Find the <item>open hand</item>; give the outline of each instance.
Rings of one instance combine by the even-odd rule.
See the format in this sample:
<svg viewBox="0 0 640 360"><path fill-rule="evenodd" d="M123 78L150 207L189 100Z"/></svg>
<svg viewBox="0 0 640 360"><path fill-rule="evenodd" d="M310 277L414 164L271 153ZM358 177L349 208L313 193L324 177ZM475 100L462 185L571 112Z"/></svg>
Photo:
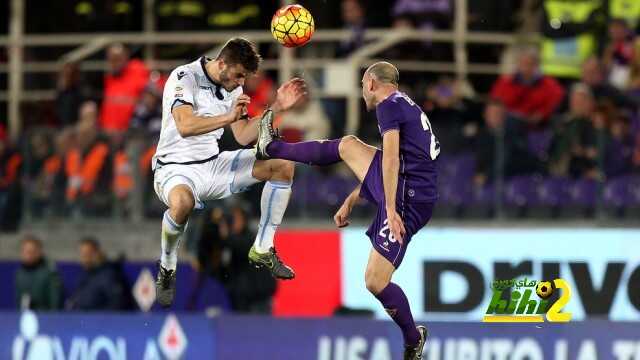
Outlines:
<svg viewBox="0 0 640 360"><path fill-rule="evenodd" d="M390 231L392 236L399 241L400 244L403 244L403 239L406 232L402 219L395 209L387 209L387 218Z"/></svg>
<svg viewBox="0 0 640 360"><path fill-rule="evenodd" d="M294 107L307 97L308 95L305 81L300 78L294 78L281 85L277 91L276 99L272 107L275 112L286 111Z"/></svg>

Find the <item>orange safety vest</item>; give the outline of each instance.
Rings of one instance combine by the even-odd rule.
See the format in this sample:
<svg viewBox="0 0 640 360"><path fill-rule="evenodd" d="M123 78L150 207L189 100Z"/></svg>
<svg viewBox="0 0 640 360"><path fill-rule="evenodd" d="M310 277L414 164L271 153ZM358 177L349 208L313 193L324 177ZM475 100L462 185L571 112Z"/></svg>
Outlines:
<svg viewBox="0 0 640 360"><path fill-rule="evenodd" d="M143 62L137 59L133 59L126 64L119 75L115 76L111 74L107 74L104 79L104 99L101 107L100 122L101 127L107 131L126 131L129 127L130 120L139 97L147 84L149 80L149 70Z"/></svg>
<svg viewBox="0 0 640 360"><path fill-rule="evenodd" d="M86 195L91 193L94 189L95 183L103 167L109 152L109 148L105 143L99 142L93 146L89 152L83 158L79 149L72 149L67 153L65 166L66 174L68 178L66 195L68 200L75 200L79 194Z"/></svg>
<svg viewBox="0 0 640 360"><path fill-rule="evenodd" d="M121 199L126 198L133 189L134 183L131 166L128 156L125 151L121 150L114 155L114 170L113 189L116 197Z"/></svg>
<svg viewBox="0 0 640 360"><path fill-rule="evenodd" d="M149 172L151 168L151 162L154 155L156 151L157 145L152 145L144 152L142 154L139 160L139 167L141 175L146 176Z"/></svg>
<svg viewBox="0 0 640 360"><path fill-rule="evenodd" d="M16 153L11 155L7 161L5 171L4 177L0 178L0 187L7 187L14 183L17 179L19 174L19 169L22 162L22 158L20 154Z"/></svg>
<svg viewBox="0 0 640 360"><path fill-rule="evenodd" d="M60 171L62 164L62 159L57 155L52 155L45 160L44 167L45 174L47 174L47 176L54 176Z"/></svg>

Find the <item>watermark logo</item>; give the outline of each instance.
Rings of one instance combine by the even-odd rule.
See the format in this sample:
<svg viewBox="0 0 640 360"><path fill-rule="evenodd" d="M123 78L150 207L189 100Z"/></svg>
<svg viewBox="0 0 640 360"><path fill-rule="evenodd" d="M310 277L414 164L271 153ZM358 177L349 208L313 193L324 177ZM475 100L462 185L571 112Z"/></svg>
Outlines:
<svg viewBox="0 0 640 360"><path fill-rule="evenodd" d="M556 279L552 281L541 281L524 279L495 280L490 285L492 292L491 301L483 318L483 322L544 322L545 318L550 322L570 322L572 313L565 313L561 312L571 298L571 290L567 282L563 279ZM557 291L560 295L554 302L551 298ZM509 293L510 289L510 296L505 296Z"/></svg>

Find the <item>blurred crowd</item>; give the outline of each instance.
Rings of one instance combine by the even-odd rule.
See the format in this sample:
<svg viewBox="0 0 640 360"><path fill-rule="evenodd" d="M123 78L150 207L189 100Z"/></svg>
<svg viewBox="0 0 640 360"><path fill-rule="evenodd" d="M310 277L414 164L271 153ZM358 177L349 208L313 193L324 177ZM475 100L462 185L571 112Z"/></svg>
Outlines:
<svg viewBox="0 0 640 360"><path fill-rule="evenodd" d="M539 43L509 48L515 67L511 72L476 83L463 81L450 74L401 74L402 89L424 106L442 146L443 178L469 179L471 188L490 188L497 180L532 175L548 179L587 180L602 183L640 172L640 27L640 2L631 0L522 0L514 1L469 2L469 29L512 32L535 31L543 35ZM104 55L108 68L97 83L88 80L78 64L66 63L56 78L57 95L49 111L39 111L39 122L29 124L18 144L10 142L0 121L0 229L15 230L26 205L33 216L86 214L97 215L132 212L136 196L146 208L157 203L151 187L151 160L161 125L162 90L167 74L153 70L136 56L140 49L112 43ZM308 4L319 26L344 27L352 35L334 47L332 57L345 57L365 43L364 29L380 27L431 29L451 29L455 9L453 0L397 0L371 6L370 2L355 0L331 0L326 5ZM160 30L186 30L263 28L276 4L257 6L254 1L212 2L197 0L157 0L155 14ZM141 1L95 1L50 2L51 13L68 13L82 21L53 22L39 17L27 17L27 32L140 31ZM342 136L346 114L344 102L313 98L300 109L277 120L287 141ZM451 45L420 41L403 43L380 55L391 59L452 60ZM276 86L274 74L261 72L247 82L244 91L252 97L250 116L258 115L272 100ZM358 134L372 144L380 142L374 119L369 115L364 117ZM454 189L443 189L442 203L467 204ZM494 50L487 45L487 52L469 48L470 62L486 61ZM226 131L222 147L229 150L240 147ZM341 9L341 17L331 16L335 7ZM193 48L189 56L199 55Z"/></svg>
<svg viewBox="0 0 640 360"><path fill-rule="evenodd" d="M41 240L33 235L26 235L22 240L21 245L20 266L15 274L15 302L19 308L46 311L59 310L63 309L80 311L105 310L115 311L132 309L134 305L129 283L125 277L121 262L116 261L109 261L104 254L99 243L91 237L81 239L78 244L78 258L83 270L79 280L74 284L65 284L53 261L47 258ZM74 290L65 297L65 288Z"/></svg>
<svg viewBox="0 0 640 360"><path fill-rule="evenodd" d="M256 235L255 231L250 225L247 206L239 201L224 207L216 207L192 219L190 225L197 230L189 232L186 247L191 255L190 270L181 268L181 286L186 299L175 305L182 310L204 310L213 308L241 313L271 313L272 299L276 289L276 282L267 270L254 268L247 262L246 257ZM20 245L20 263L14 274L14 290L15 304L18 308L42 311L66 310L75 311L130 311L145 308L145 299L137 298L142 292L136 292L135 287L153 289L153 278L145 278L137 267L132 271L131 264L125 261L124 255L116 259L109 259L96 238L84 237L77 242L77 251L80 269L76 269L73 264L64 264L62 268L57 267L55 261L47 257L42 240L33 235L24 235Z"/></svg>

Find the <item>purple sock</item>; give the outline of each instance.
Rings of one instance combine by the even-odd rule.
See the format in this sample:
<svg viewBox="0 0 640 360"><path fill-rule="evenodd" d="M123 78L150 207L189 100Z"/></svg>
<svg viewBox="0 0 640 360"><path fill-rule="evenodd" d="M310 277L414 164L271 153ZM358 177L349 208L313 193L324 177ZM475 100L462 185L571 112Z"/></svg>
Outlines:
<svg viewBox="0 0 640 360"><path fill-rule="evenodd" d="M319 165L321 166L334 164L341 161L339 150L339 144L342 139L332 139L334 140L311 141L292 143L288 143L283 141L275 140L268 145L266 150L270 157L289 160L304 163L310 165Z"/></svg>
<svg viewBox="0 0 640 360"><path fill-rule="evenodd" d="M378 294L374 296L381 302L387 312L398 326L401 328L405 344L413 346L417 345L420 339L420 334L417 329L411 313L407 297L399 286L391 282Z"/></svg>

